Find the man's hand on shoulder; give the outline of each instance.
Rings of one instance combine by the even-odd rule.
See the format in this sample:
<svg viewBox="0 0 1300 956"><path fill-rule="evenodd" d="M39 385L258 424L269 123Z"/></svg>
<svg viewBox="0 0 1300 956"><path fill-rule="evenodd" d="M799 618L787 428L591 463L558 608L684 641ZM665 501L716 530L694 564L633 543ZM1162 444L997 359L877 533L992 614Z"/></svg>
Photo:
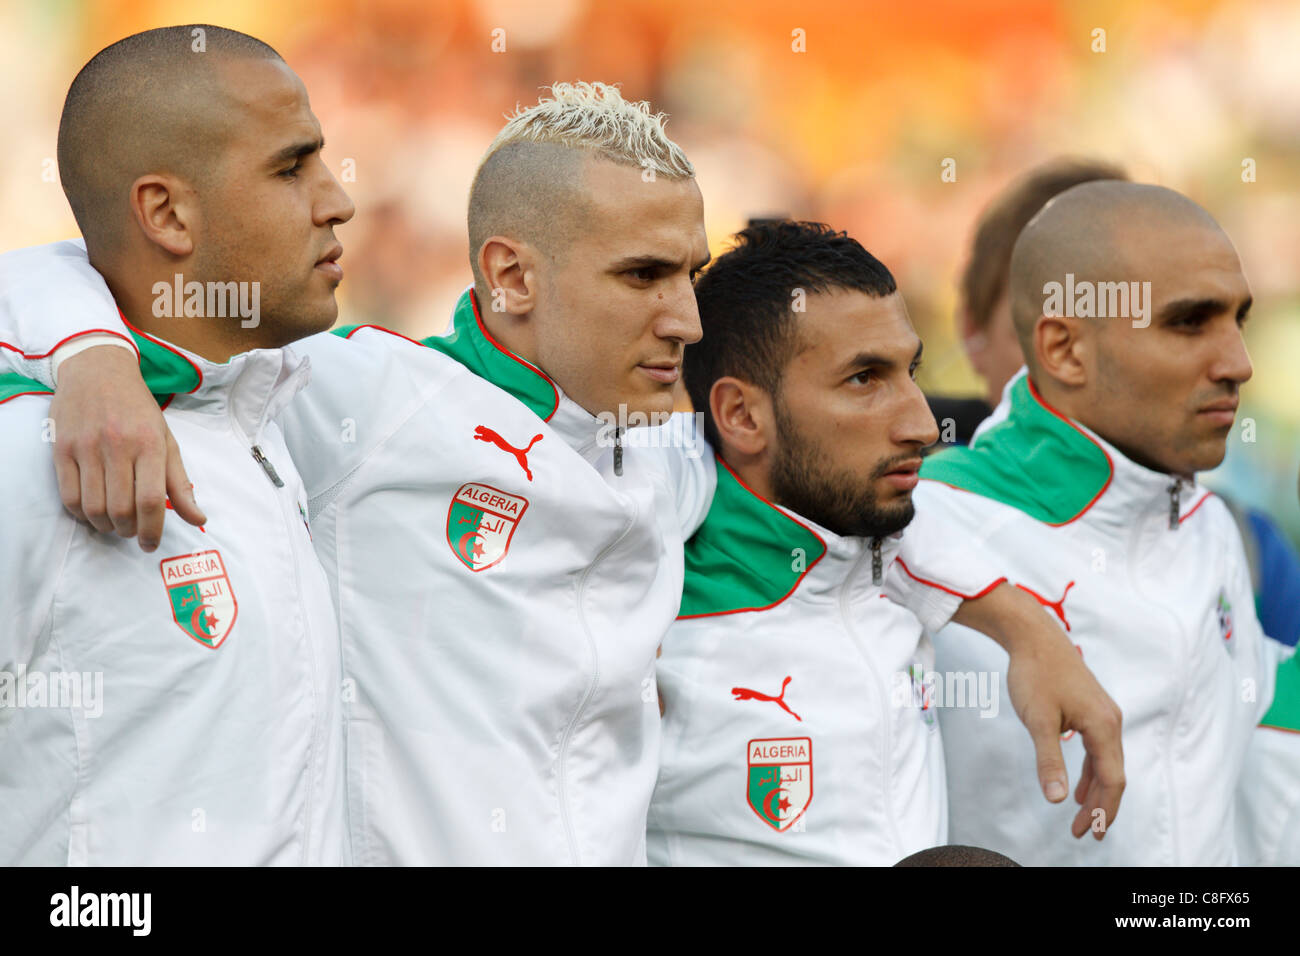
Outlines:
<svg viewBox="0 0 1300 956"><path fill-rule="evenodd" d="M168 497L176 514L192 525L202 525L207 519L196 502L175 441L156 402L143 382L135 356L130 351L112 346L98 346L72 356L59 366L57 390L49 411L54 422L54 460L61 500L70 513L104 533L112 531L124 537L139 536L140 547L148 553L158 548Z"/></svg>

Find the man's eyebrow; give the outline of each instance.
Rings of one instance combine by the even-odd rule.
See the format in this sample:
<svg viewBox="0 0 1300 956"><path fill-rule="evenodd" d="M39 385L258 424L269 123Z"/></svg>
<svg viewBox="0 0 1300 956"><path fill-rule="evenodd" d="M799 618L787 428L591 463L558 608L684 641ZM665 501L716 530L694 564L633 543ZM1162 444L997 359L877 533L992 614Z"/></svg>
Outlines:
<svg viewBox="0 0 1300 956"><path fill-rule="evenodd" d="M1202 315L1212 315L1229 311L1230 307L1229 303L1222 299L1211 297L1205 298L1191 298L1176 300L1166 304L1161 310L1158 319L1163 322L1172 322Z"/></svg>
<svg viewBox="0 0 1300 956"><path fill-rule="evenodd" d="M872 368L893 368L897 363L894 358L875 352L860 352L839 367L838 374L845 374L851 371ZM922 341L918 346L908 366L914 365L919 362L923 351L924 345Z"/></svg>
<svg viewBox="0 0 1300 956"><path fill-rule="evenodd" d="M637 269L676 269L682 266L682 261L668 259L651 254L651 255L628 256L614 262L611 266L611 271L619 272ZM710 261L711 257L707 256L693 267L693 271L699 270Z"/></svg>
<svg viewBox="0 0 1300 956"><path fill-rule="evenodd" d="M323 149L325 144L324 137L319 137L313 140L306 140L291 144L277 151L268 161L269 166L278 166L291 160L304 157Z"/></svg>

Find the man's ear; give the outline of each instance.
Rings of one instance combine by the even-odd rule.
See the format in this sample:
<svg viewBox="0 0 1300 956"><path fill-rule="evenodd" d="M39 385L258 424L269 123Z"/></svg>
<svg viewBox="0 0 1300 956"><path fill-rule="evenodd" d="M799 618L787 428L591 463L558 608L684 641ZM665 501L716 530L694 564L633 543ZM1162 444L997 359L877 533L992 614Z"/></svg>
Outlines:
<svg viewBox="0 0 1300 956"><path fill-rule="evenodd" d="M526 315L536 307L538 298L539 273L536 267L537 254L531 245L505 236L495 235L485 240L479 251L478 260L479 270L487 286L488 300L484 305L485 310L514 315Z"/></svg>
<svg viewBox="0 0 1300 956"><path fill-rule="evenodd" d="M194 251L194 231L201 221L194 192L174 176L159 174L148 174L138 178L132 183L129 193L129 204L137 224L148 240L173 256L188 257Z"/></svg>
<svg viewBox="0 0 1300 956"><path fill-rule="evenodd" d="M982 372L980 359L987 346L987 333L976 324L972 313L968 305L963 300L958 309L958 332L965 352L973 367Z"/></svg>
<svg viewBox="0 0 1300 956"><path fill-rule="evenodd" d="M775 419L771 398L765 390L736 378L728 376L715 381L709 392L710 412L720 439L730 456L737 459L734 464L741 465L762 455L772 442Z"/></svg>
<svg viewBox="0 0 1300 956"><path fill-rule="evenodd" d="M1065 386L1077 388L1088 384L1088 370L1092 344L1091 330L1087 326L1088 320L1071 316L1039 316L1034 329L1033 344L1039 370Z"/></svg>

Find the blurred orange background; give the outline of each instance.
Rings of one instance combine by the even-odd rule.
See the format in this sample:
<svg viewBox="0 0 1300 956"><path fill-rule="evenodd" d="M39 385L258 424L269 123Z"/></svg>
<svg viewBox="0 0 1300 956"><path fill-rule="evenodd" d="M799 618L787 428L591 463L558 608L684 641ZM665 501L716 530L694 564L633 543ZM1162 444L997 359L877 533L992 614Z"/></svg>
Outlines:
<svg viewBox="0 0 1300 956"><path fill-rule="evenodd" d="M339 176L350 159L357 217L339 230L348 276L339 292L343 322L380 322L415 336L441 331L469 275L464 206L476 163L509 112L531 103L552 80L604 80L670 114L669 131L696 165L713 253L751 216L775 214L822 220L849 231L894 271L926 346L925 388L955 395L981 392L954 330L955 287L974 220L993 195L1025 168L1058 155L1094 156L1124 164L1133 176L1188 193L1218 218L1237 245L1257 300L1247 332L1256 375L1244 389L1241 417L1255 420L1255 442L1233 429L1227 461L1206 482L1269 510L1299 541L1300 397L1300 68L1300 5L1284 2L960 2L786 4L731 0L706 5L682 0L508 0L251 2L36 2L0 0L0 130L0 250L67 237L77 229L51 169L63 96L75 72L99 49L133 32L172 23L214 23L248 32L275 46L305 82L328 141L325 158ZM1256 182L1243 182L1243 161L1254 160ZM955 162L955 182L940 179L944 160Z"/></svg>

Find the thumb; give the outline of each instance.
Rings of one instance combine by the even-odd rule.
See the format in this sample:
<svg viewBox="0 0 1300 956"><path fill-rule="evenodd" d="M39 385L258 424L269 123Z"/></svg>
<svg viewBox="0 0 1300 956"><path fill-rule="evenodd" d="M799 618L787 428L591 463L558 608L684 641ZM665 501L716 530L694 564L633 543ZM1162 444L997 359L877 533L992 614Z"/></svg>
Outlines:
<svg viewBox="0 0 1300 956"><path fill-rule="evenodd" d="M167 453L166 462L166 491L174 509L181 518L192 525L201 526L207 523L207 516L199 507L193 493L193 486L189 479L182 460L179 448L168 428L166 436Z"/></svg>

